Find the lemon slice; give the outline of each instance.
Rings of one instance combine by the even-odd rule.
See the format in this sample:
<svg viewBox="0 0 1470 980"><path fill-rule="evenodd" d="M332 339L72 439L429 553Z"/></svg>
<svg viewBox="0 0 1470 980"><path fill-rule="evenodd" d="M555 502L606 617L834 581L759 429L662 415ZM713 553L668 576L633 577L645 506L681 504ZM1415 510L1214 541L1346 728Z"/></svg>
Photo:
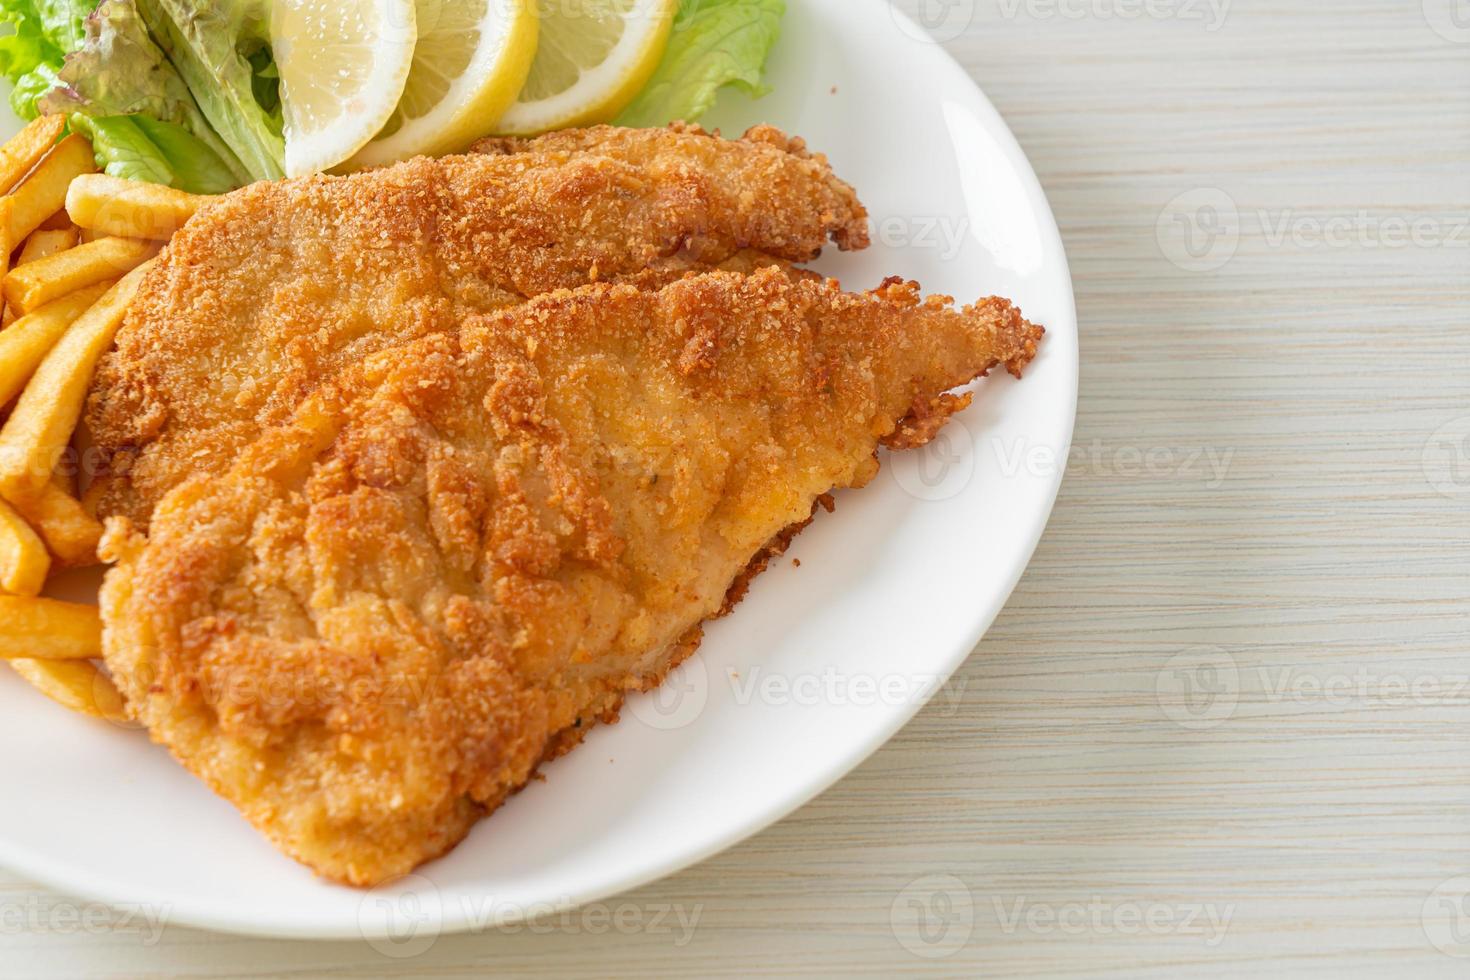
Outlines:
<svg viewBox="0 0 1470 980"><path fill-rule="evenodd" d="M411 69L400 102L381 133L355 156L348 166L367 166L389 163L418 154L436 155L460 149L475 139L490 133L506 109L514 102L527 77L537 48L538 22L533 0L416 0L418 35Z"/></svg>
<svg viewBox="0 0 1470 980"><path fill-rule="evenodd" d="M290 177L323 171L351 157L381 129L396 108L410 70L417 33L414 0L275 0L271 8L272 49L280 76L285 142L285 170Z"/></svg>
<svg viewBox="0 0 1470 980"><path fill-rule="evenodd" d="M655 71L666 47L678 0L567 0L546 5L542 12L540 40L535 60L517 102L503 116L495 130L509 135L530 135L557 129L609 121L631 102Z"/></svg>

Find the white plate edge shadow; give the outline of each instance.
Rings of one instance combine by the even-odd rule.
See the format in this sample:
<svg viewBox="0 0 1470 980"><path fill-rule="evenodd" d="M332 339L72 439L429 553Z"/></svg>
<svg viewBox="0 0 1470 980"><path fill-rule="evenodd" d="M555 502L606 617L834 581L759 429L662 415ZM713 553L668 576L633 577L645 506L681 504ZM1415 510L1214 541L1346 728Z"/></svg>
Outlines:
<svg viewBox="0 0 1470 980"><path fill-rule="evenodd" d="M172 895L150 894L148 888L87 874L83 869L24 851L0 836L0 863L48 887L115 906L149 904L170 909L170 924L259 937L329 940L387 938L387 933L362 920L310 919L286 913L233 915L223 907L178 907ZM709 858L780 821L833 786L885 744L915 716L939 688L936 684L925 697L908 701L862 740L844 744L819 779L764 803L741 820L694 846L687 846L649 861L634 871L587 882L550 908L555 911L595 902L662 878ZM1070 446L1076 416L1078 381L1076 309L1064 247L1053 213L1035 172L1013 134L980 88L938 44L932 45L933 55L944 63L944 69L967 86L964 94L987 119L986 132L998 137L999 146L1023 181L1029 205L1042 222L1043 246L1060 264L1059 274L1067 285L1066 296L1053 297L1044 356L1067 358L1070 375L1062 386L1071 402L1066 405L1062 449ZM946 680L961 666L995 620L1026 569L1048 523L1063 477L1066 454L1063 450L1032 513L1031 525L1022 536L1028 544L1016 555L1004 586L989 596L970 630L938 663ZM442 913L430 926L434 935L449 935L481 926L461 907L457 915ZM924 31L901 11L888 11L905 33L920 37ZM513 914L500 922L519 921Z"/></svg>

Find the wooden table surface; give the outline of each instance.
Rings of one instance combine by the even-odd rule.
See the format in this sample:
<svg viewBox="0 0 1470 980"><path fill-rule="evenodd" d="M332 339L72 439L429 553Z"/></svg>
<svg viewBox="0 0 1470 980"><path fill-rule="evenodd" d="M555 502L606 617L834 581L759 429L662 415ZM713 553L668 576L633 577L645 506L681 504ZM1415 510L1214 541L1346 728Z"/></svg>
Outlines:
<svg viewBox="0 0 1470 980"><path fill-rule="evenodd" d="M788 820L692 870L532 931L442 938L412 960L396 960L366 944L265 942L129 923L0 871L0 976L221 977L428 975L948 974L1063 977L1300 976L1462 977L1470 973L1470 230L1470 15L1450 0L1096 0L907 0L922 5L1012 126L1049 192L1072 260L1082 333L1081 403L1070 469L1045 541L1007 609L943 697L855 773Z"/></svg>

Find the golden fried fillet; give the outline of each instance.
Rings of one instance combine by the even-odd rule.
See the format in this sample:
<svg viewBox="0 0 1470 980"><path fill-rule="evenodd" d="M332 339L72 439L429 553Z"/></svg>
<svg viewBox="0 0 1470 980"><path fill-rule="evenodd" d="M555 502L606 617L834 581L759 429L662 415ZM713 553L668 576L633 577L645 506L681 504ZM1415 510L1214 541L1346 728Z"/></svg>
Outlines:
<svg viewBox="0 0 1470 980"><path fill-rule="evenodd" d="M647 130L600 127L570 135L486 145L483 153L433 160L421 158L367 174L258 183L227 196L195 216L174 238L145 282L111 353L101 364L86 418L96 444L117 475L100 493L100 515L123 514L143 526L161 495L190 475L221 472L265 426L281 423L318 384L375 351L455 327L469 315L504 307L551 290L625 278L655 286L697 267L811 260L829 239L848 249L867 245L866 214L851 188L834 177L825 161L770 127L757 127L741 140L725 140L693 127Z"/></svg>
<svg viewBox="0 0 1470 980"><path fill-rule="evenodd" d="M834 282L769 270L689 276L656 292L609 284L559 292L377 356L307 401L291 424L264 434L227 474L187 481L159 504L146 538L114 519L103 547L113 567L102 592L106 660L137 717L180 759L289 854L331 878L364 886L441 855L550 757L570 747L596 720L613 720L626 693L650 688L699 643L701 623L734 599L764 547L809 518L816 500L833 488L863 485L877 473L879 444L918 444L969 398L944 394L1002 363L1019 374L1042 334L1005 300L991 299L960 311L895 280L868 294L843 294Z"/></svg>

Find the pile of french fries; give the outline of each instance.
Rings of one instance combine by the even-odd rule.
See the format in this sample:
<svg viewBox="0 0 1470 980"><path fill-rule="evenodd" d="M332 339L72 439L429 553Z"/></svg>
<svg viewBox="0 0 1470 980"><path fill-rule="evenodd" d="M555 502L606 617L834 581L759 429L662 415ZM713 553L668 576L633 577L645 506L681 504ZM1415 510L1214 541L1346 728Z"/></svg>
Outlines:
<svg viewBox="0 0 1470 980"><path fill-rule="evenodd" d="M144 274L169 237L208 199L161 186L124 180L97 173L91 144L79 134L67 134L64 115L38 117L0 148L0 368L0 651L0 658L42 693L73 710L114 721L125 720L123 698L95 662L101 657L101 624L95 607L40 598L52 569L95 565L102 528L89 508L71 447L98 361L109 347Z"/></svg>

